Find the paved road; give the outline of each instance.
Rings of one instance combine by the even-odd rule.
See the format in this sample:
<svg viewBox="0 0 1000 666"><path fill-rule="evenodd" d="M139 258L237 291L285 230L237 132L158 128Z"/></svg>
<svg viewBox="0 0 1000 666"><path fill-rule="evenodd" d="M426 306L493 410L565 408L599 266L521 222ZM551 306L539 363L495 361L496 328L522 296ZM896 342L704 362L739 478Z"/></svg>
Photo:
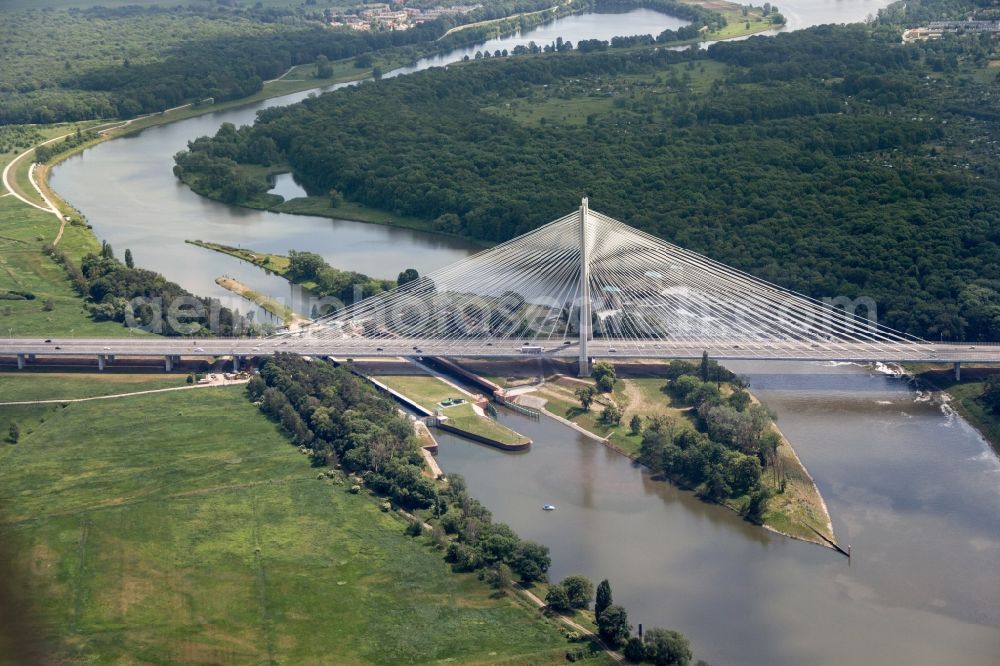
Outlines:
<svg viewBox="0 0 1000 666"><path fill-rule="evenodd" d="M533 342L534 348L525 349L519 340L482 340L459 342L408 339L382 340L313 338L303 334L263 338L165 338L161 337L101 339L87 338L55 338L51 340L20 338L0 338L0 356L33 355L50 357L67 356L114 356L125 357L182 356L186 357L267 356L282 352L342 358L365 357L432 356L453 357L547 357L574 358L579 356L578 342ZM753 343L716 341L692 342L593 340L588 343L589 357L597 358L700 358L704 350L716 360L739 360L881 362L1000 363L1000 345L976 343L921 343L876 345L856 343L786 341Z"/></svg>

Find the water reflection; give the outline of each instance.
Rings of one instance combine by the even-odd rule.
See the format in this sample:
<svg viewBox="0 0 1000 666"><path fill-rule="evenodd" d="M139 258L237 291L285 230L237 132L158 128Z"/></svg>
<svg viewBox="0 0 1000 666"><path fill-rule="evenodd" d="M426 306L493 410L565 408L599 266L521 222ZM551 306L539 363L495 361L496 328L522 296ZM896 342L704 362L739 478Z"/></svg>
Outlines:
<svg viewBox="0 0 1000 666"><path fill-rule="evenodd" d="M292 173L277 174L273 178L273 185L269 191L272 194L280 195L286 202L295 198L308 196L305 190L295 179Z"/></svg>

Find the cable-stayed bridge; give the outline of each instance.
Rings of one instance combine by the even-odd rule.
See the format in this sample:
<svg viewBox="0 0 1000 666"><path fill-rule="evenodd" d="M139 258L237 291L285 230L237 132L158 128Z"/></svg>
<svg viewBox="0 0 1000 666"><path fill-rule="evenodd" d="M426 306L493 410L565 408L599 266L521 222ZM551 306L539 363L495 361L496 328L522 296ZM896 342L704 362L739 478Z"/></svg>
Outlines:
<svg viewBox="0 0 1000 666"><path fill-rule="evenodd" d="M20 367L33 356L96 355L101 366L115 356L164 356L167 368L180 357L255 357L283 352L342 358L396 356L576 358L584 375L593 358L699 358L705 351L716 360L750 359L867 362L1000 362L1000 346L981 343L933 343L889 329L853 312L792 292L664 241L588 208L586 198L578 210L535 230L384 293L378 294L316 320L298 331L264 338L158 338L34 340L11 338L0 341L0 356L17 356Z"/></svg>

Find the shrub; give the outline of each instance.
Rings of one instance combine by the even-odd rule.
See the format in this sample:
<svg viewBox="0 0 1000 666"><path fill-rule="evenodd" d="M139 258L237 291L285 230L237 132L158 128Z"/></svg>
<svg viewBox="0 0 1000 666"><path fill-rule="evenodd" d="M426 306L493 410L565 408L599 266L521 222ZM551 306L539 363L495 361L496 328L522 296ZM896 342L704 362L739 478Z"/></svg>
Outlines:
<svg viewBox="0 0 1000 666"><path fill-rule="evenodd" d="M561 584L553 584L549 589L545 599L546 603L550 609L561 612L569 611L571 608L570 599L565 587Z"/></svg>

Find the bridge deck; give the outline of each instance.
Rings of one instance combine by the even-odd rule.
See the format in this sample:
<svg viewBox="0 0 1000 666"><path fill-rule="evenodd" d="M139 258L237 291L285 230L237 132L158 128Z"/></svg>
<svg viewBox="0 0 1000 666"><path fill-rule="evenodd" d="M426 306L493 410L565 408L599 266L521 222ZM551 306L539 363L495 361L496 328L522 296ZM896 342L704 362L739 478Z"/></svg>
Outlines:
<svg viewBox="0 0 1000 666"><path fill-rule="evenodd" d="M266 356L286 352L312 356L363 357L431 356L483 358L496 357L541 357L576 358L579 354L578 343L559 340L548 343L533 342L527 351L521 341L505 339L437 342L426 339L371 340L361 339L314 339L307 336L283 336L274 338L118 338L114 339L64 338L43 339L11 338L0 340L0 356L115 356L126 357L181 356L187 357ZM715 360L885 362L1000 363L1000 345L993 343L920 343L880 345L830 342L818 343L791 341L751 343L715 341L672 343L668 341L625 341L596 339L589 342L589 355L594 358L700 358L705 350Z"/></svg>

